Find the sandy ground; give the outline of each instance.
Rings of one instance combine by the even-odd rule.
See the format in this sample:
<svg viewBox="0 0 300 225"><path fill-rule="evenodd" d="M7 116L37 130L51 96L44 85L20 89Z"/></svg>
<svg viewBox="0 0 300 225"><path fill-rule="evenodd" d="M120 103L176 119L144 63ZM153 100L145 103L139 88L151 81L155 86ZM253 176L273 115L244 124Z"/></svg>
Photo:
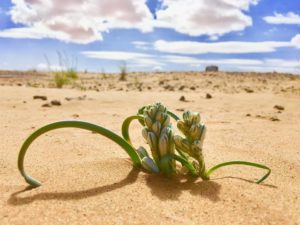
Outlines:
<svg viewBox="0 0 300 225"><path fill-rule="evenodd" d="M173 91L158 85L163 76L156 75L141 79L146 90L117 91L117 87L110 90L82 91L75 89L33 88L5 78L0 79L0 129L0 224L188 224L300 224L300 93L300 78L280 76L235 76L205 75L201 82L189 75L182 79L168 78L163 84L174 86ZM233 166L222 169L215 173L210 181L204 181L183 177L166 178L159 175L150 175L133 168L126 154L118 145L99 135L82 130L68 128L50 132L37 139L30 148L26 157L27 172L44 183L41 187L30 190L18 171L16 163L19 149L26 138L36 129L48 123L69 119L89 121L106 127L120 134L120 127L124 118L135 113L138 108L159 100L179 115L184 108L199 111L208 130L204 146L205 159L208 167L224 161L233 160L246 160L265 164L272 168L272 174L261 186L254 183L255 179L261 177L265 171L241 166ZM132 139L136 146L146 144L142 141L140 124L134 123L131 129ZM40 107L53 99L61 101L62 106ZM33 100L34 95L47 95L47 101ZM275 104L283 106L284 110L274 109ZM208 92L213 96L210 100L205 97ZM182 94L187 101L178 101ZM155 81L151 90L146 87ZM182 84L186 86L183 90L178 90ZM189 85L195 86L197 90L191 90ZM245 91L245 87L250 88L254 92ZM74 98L67 102L66 97ZM126 88L127 82L121 84Z"/></svg>

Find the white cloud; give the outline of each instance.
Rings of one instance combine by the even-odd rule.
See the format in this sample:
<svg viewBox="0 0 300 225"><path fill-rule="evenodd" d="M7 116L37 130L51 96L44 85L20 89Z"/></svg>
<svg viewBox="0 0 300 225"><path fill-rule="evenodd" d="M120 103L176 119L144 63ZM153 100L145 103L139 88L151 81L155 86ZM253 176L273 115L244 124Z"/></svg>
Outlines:
<svg viewBox="0 0 300 225"><path fill-rule="evenodd" d="M212 36L215 38L229 32L243 30L248 26L252 25L252 18L244 13L249 10L250 5L255 5L259 2L256 0L213 0L215 1L207 0L161 0L163 7L156 12L157 20L155 26L174 29L178 32L191 35L192 36L207 35Z"/></svg>
<svg viewBox="0 0 300 225"><path fill-rule="evenodd" d="M36 68L39 71L60 71L68 69L65 67L63 67L59 65L49 65L42 63L41 63L37 65Z"/></svg>
<svg viewBox="0 0 300 225"><path fill-rule="evenodd" d="M154 56L154 55L138 53L136 52L132 52L112 51L84 51L80 53L89 58L104 59L109 60L122 61L126 61L126 62L129 66L130 67L149 67L160 66L164 66L165 64L157 60Z"/></svg>
<svg viewBox="0 0 300 225"><path fill-rule="evenodd" d="M300 48L300 34L298 34L292 38L291 42L296 48Z"/></svg>
<svg viewBox="0 0 300 225"><path fill-rule="evenodd" d="M274 24L287 24L296 25L300 25L300 15L296 14L292 12L288 12L288 13L284 15L284 14L277 13L275 12L273 16L267 16L263 18L267 23Z"/></svg>
<svg viewBox="0 0 300 225"><path fill-rule="evenodd" d="M132 41L134 42L130 42L135 46L135 48L139 49L146 50L150 49L151 45L151 43L142 41Z"/></svg>
<svg viewBox="0 0 300 225"><path fill-rule="evenodd" d="M208 65L216 65L220 66L221 70L230 71L243 71L266 72L271 72L275 71L279 72L283 72L299 74L300 70L300 61L295 60L279 59L272 59L268 58L262 59L237 59L233 58L221 59L199 59L194 57L171 55L162 56L162 59L170 63L182 64L188 66L200 68L198 67L204 67Z"/></svg>
<svg viewBox="0 0 300 225"><path fill-rule="evenodd" d="M111 51L83 51L82 54L90 58L104 59L115 60L123 60L123 61L136 59L139 58L145 58L152 57L152 55L139 53L133 52L112 51Z"/></svg>
<svg viewBox="0 0 300 225"><path fill-rule="evenodd" d="M126 61L128 68L146 68L155 70L160 71L164 68L170 68L170 64L175 64L179 65L183 69L190 69L194 67L204 67L211 64L220 66L221 70L238 71L253 71L270 72L275 71L282 72L299 73L300 65L300 61L294 60L268 58L256 59L243 58L203 59L195 57L186 56L180 55L158 55L146 54L135 52L126 52L104 51L87 51L81 53L87 57L108 60L122 61Z"/></svg>
<svg viewBox="0 0 300 225"><path fill-rule="evenodd" d="M204 42L186 41L172 41L170 42L162 40L157 40L159 41L154 42L154 48L159 51L164 52L170 53L187 54L194 54L217 53L229 54L240 53L253 53L272 52L276 51L276 48L283 47L287 47L292 46L292 42L278 42L274 41L254 42L240 42L236 41L220 42L208 43Z"/></svg>
<svg viewBox="0 0 300 225"><path fill-rule="evenodd" d="M65 41L79 43L83 44L102 39L101 33L116 28L135 28L145 32L152 30L151 22L153 18L151 13L145 3L146 0L73 0L67 0L63 1L59 0L12 0L13 6L10 12L13 22L25 25L23 28L17 28L0 31L0 37L27 38L34 38L38 39L47 37L54 38Z"/></svg>
<svg viewBox="0 0 300 225"><path fill-rule="evenodd" d="M299 68L295 67L289 67L275 66L267 66L263 65L261 66L239 66L235 67L235 70L243 71L250 72L248 71L255 72L273 72L290 73L300 75Z"/></svg>
<svg viewBox="0 0 300 225"><path fill-rule="evenodd" d="M249 59L236 59L232 58L228 59L213 59L215 60L209 59L200 59L193 57L184 56L170 55L162 56L162 58L166 60L168 62L180 64L189 64L194 66L195 65L205 64L206 65L210 64L223 65L261 65L263 61L259 60Z"/></svg>
<svg viewBox="0 0 300 225"><path fill-rule="evenodd" d="M146 4L146 0L48 0L12 0L13 6L10 12L13 22L22 24L26 27L19 28L7 29L0 32L0 37L27 38L53 38L69 42L84 44L99 40L102 40L102 33L116 28L125 29L137 29L143 32L150 32L155 27L174 29L175 31L194 36L209 35L211 40L216 40L222 35L234 31L242 31L248 26L252 26L252 20L250 16L246 14L250 6L258 4L258 0L216 0L212 1L202 0L160 0L162 3L162 7L156 11L157 19L154 18ZM137 45L138 48L146 49L147 46Z"/></svg>

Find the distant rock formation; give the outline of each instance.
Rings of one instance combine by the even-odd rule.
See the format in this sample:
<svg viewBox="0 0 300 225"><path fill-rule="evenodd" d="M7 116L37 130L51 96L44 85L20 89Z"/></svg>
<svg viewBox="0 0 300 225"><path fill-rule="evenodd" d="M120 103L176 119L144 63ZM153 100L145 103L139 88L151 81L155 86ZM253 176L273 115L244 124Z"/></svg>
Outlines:
<svg viewBox="0 0 300 225"><path fill-rule="evenodd" d="M214 65L209 65L211 66L206 66L205 71L208 72L218 72L219 70L218 66Z"/></svg>

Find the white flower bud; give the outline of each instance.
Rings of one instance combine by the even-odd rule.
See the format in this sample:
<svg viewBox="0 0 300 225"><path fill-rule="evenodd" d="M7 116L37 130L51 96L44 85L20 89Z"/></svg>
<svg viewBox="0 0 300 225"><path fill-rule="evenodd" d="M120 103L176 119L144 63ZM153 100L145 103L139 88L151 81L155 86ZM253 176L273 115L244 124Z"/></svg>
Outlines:
<svg viewBox="0 0 300 225"><path fill-rule="evenodd" d="M144 121L145 119L145 123L148 128L151 128L153 123L151 118L149 116L145 116Z"/></svg>
<svg viewBox="0 0 300 225"><path fill-rule="evenodd" d="M185 121L189 121L191 118L191 112L189 111L185 111L183 114L183 118Z"/></svg>
<svg viewBox="0 0 300 225"><path fill-rule="evenodd" d="M156 119L155 117L156 121L162 122L162 121L164 117L163 118L164 113L159 111L158 111L156 115Z"/></svg>
<svg viewBox="0 0 300 225"><path fill-rule="evenodd" d="M193 124L198 124L200 121L200 114L198 113L193 113L192 115L192 119L191 120Z"/></svg>
<svg viewBox="0 0 300 225"><path fill-rule="evenodd" d="M183 139L181 142L181 146L182 150L184 150L186 152L190 152L191 146L190 148L190 144L187 139Z"/></svg>
<svg viewBox="0 0 300 225"><path fill-rule="evenodd" d="M146 141L148 137L148 130L145 126L142 130L142 136L143 136Z"/></svg>
<svg viewBox="0 0 300 225"><path fill-rule="evenodd" d="M145 158L143 157L148 157L149 156L148 153L144 147L141 146L137 149L136 150L141 159Z"/></svg>
<svg viewBox="0 0 300 225"><path fill-rule="evenodd" d="M174 135L173 140L176 146L180 147L181 145L181 143L183 139L182 137L178 135Z"/></svg>
<svg viewBox="0 0 300 225"><path fill-rule="evenodd" d="M159 104L158 111L165 112L166 112L166 107L161 104Z"/></svg>
<svg viewBox="0 0 300 225"><path fill-rule="evenodd" d="M147 170L151 172L158 173L159 173L159 169L158 167L153 160L149 157L144 157L141 161L141 165Z"/></svg>
<svg viewBox="0 0 300 225"><path fill-rule="evenodd" d="M195 140L200 138L200 128L201 130L200 126L199 126L195 124L193 124L190 129L189 132L190 136Z"/></svg>
<svg viewBox="0 0 300 225"><path fill-rule="evenodd" d="M152 132L148 132L147 141L147 142L152 150L157 150L157 139L156 135Z"/></svg>
<svg viewBox="0 0 300 225"><path fill-rule="evenodd" d="M165 127L169 125L170 123L170 117L167 115L165 115L164 122L163 123L163 127Z"/></svg>
<svg viewBox="0 0 300 225"><path fill-rule="evenodd" d="M152 127L152 131L155 132L156 135L159 135L160 133L161 126L160 122L157 121L153 123Z"/></svg>
<svg viewBox="0 0 300 225"><path fill-rule="evenodd" d="M167 134L164 134L160 136L159 143L159 148L160 156L162 157L168 153L168 138Z"/></svg>
<svg viewBox="0 0 300 225"><path fill-rule="evenodd" d="M184 122L180 120L180 121L177 122L177 127L180 131L184 132L186 130Z"/></svg>
<svg viewBox="0 0 300 225"><path fill-rule="evenodd" d="M151 118L154 118L156 114L157 110L154 106L152 106L149 111L149 114Z"/></svg>
<svg viewBox="0 0 300 225"><path fill-rule="evenodd" d="M206 134L206 130L207 130L205 125L203 123L201 126L202 129L201 130L200 138L199 139L202 144L203 144L204 139Z"/></svg>

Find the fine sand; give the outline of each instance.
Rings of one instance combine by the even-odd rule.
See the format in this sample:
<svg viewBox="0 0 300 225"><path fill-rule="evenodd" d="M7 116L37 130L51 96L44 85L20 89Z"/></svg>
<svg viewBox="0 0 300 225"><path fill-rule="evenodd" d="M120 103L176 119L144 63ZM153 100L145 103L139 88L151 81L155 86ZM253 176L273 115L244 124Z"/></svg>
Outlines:
<svg viewBox="0 0 300 225"><path fill-rule="evenodd" d="M300 77L277 74L225 74L169 73L165 74L131 74L127 81L119 82L117 76L81 78L81 84L87 88L69 86L65 89L49 88L49 77L44 75L28 76L22 74L17 76L0 75L0 224L181 224L300 224ZM229 160L245 160L264 164L273 169L270 177L259 186L254 182L266 172L253 167L237 166L226 167L214 173L209 182L182 176L166 178L161 175L153 175L134 169L125 151L111 141L99 135L84 130L67 128L50 132L37 139L28 150L25 167L28 173L43 183L42 187L30 189L17 170L17 156L22 143L32 132L42 126L52 122L64 120L83 120L104 126L119 134L123 119L136 113L138 108L157 101L163 102L172 111L181 116L184 109L200 112L202 120L207 126L208 130L204 145L204 154L207 167ZM132 140L135 146L146 145L142 139L141 126L134 122L131 127ZM47 100L33 99L35 95L47 96ZM52 105L51 100L60 100L61 106ZM184 95L185 102L178 100ZM209 93L212 98L205 97ZM46 103L49 107L42 107Z"/></svg>

